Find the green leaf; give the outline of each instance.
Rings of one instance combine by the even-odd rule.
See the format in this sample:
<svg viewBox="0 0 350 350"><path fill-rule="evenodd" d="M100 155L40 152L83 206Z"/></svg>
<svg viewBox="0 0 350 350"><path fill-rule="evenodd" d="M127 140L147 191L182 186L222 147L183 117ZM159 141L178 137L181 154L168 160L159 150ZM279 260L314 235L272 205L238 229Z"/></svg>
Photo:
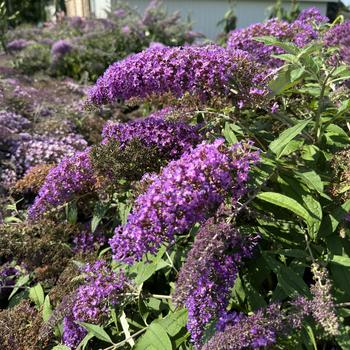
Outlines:
<svg viewBox="0 0 350 350"><path fill-rule="evenodd" d="M333 255L330 260L331 263L333 263L344 266L349 267L350 267L350 258L348 257L337 255Z"/></svg>
<svg viewBox="0 0 350 350"><path fill-rule="evenodd" d="M133 350L172 350L172 344L169 337L167 333L163 328L163 327L156 322L153 322L149 327L144 335L140 338Z"/></svg>
<svg viewBox="0 0 350 350"><path fill-rule="evenodd" d="M276 260L270 256L269 256L268 252L263 252L262 254L267 263L273 272L276 274L279 285L288 296L292 297L297 294L310 296L309 288L303 280L292 268L285 265Z"/></svg>
<svg viewBox="0 0 350 350"><path fill-rule="evenodd" d="M291 154L302 147L304 142L303 140L291 140L284 148L281 152L279 157L286 156Z"/></svg>
<svg viewBox="0 0 350 350"><path fill-rule="evenodd" d="M318 349L314 333L312 327L310 325L306 324L305 327L306 332L309 337L311 343L314 349L315 350L317 350Z"/></svg>
<svg viewBox="0 0 350 350"><path fill-rule="evenodd" d="M290 74L291 74L291 82L293 82L299 80L303 75L305 71L305 67L298 67L300 68L293 69Z"/></svg>
<svg viewBox="0 0 350 350"><path fill-rule="evenodd" d="M157 270L157 264L153 262L146 262L142 261L136 264L137 271L137 275L135 279L135 283L139 286L140 285L150 278Z"/></svg>
<svg viewBox="0 0 350 350"><path fill-rule="evenodd" d="M50 350L70 350L72 349L64 345L60 344L55 346Z"/></svg>
<svg viewBox="0 0 350 350"><path fill-rule="evenodd" d="M173 313L172 312L167 315L164 319L154 321L154 322L159 324L169 335L169 336L173 337L177 334L186 326L187 320L187 311L186 309L182 309Z"/></svg>
<svg viewBox="0 0 350 350"><path fill-rule="evenodd" d="M307 210L295 200L282 194L274 192L263 192L259 194L258 193L257 198L258 198L265 201L284 208L293 212L297 215L302 218L307 222L310 220L310 216Z"/></svg>
<svg viewBox="0 0 350 350"><path fill-rule="evenodd" d="M103 218L109 208L109 205L104 205L103 203L97 202L97 203L94 208L93 215L91 222L91 231L94 233L100 222Z"/></svg>
<svg viewBox="0 0 350 350"><path fill-rule="evenodd" d="M168 264L164 264L161 259L165 252L166 248L165 246L162 246L159 250L156 256L152 256L148 259L147 260L145 259L137 263L132 267L131 271L137 274L137 275L134 281L135 281L136 285L140 285L150 278L155 272L167 266L168 266Z"/></svg>
<svg viewBox="0 0 350 350"><path fill-rule="evenodd" d="M344 220L346 218L345 217L350 210L350 199L349 199L340 207L339 207L333 211L330 215L330 217L332 225L333 232L336 230L340 222Z"/></svg>
<svg viewBox="0 0 350 350"><path fill-rule="evenodd" d="M238 142L238 140L234 132L231 127L231 124L227 122L226 121L223 131L222 130L223 135L227 141L230 145L234 144Z"/></svg>
<svg viewBox="0 0 350 350"><path fill-rule="evenodd" d="M118 206L119 214L119 215L122 225L125 225L127 221L128 216L131 210L131 205L120 202Z"/></svg>
<svg viewBox="0 0 350 350"><path fill-rule="evenodd" d="M305 203L310 213L309 218L307 222L308 224L309 236L314 240L315 240L320 229L322 221L323 215L321 204L315 199L310 195L302 195L303 202Z"/></svg>
<svg viewBox="0 0 350 350"><path fill-rule="evenodd" d="M89 340L95 337L94 336L92 333L88 333L82 340L79 344L76 350L78 350L85 349L88 344Z"/></svg>
<svg viewBox="0 0 350 350"><path fill-rule="evenodd" d="M29 291L29 297L39 308L42 304L43 305L45 299L44 295L44 291L40 283L35 286L30 288Z"/></svg>
<svg viewBox="0 0 350 350"><path fill-rule="evenodd" d="M316 172L312 170L313 171L305 171L301 172L295 171L295 174L297 178L298 178L311 189L313 189L320 193L324 191L324 185L320 177Z"/></svg>
<svg viewBox="0 0 350 350"><path fill-rule="evenodd" d="M71 202L67 204L65 208L66 208L66 213L67 221L71 224L76 224L78 215L78 210L75 202Z"/></svg>
<svg viewBox="0 0 350 350"><path fill-rule="evenodd" d="M110 337L106 331L101 327L100 326L87 323L83 322L76 322L80 325L85 328L88 332L92 334L97 338L103 341L113 344L113 343Z"/></svg>
<svg viewBox="0 0 350 350"><path fill-rule="evenodd" d="M303 120L298 123L292 127L282 132L280 136L277 139L270 143L269 147L271 151L277 155L278 159L282 153L282 152L287 145L292 140L301 133L302 130L309 124L310 120Z"/></svg>
<svg viewBox="0 0 350 350"><path fill-rule="evenodd" d="M10 300L14 294L18 291L18 289L28 283L29 279L29 274L21 276L20 276L16 282L15 286L10 295L8 298L8 300Z"/></svg>
<svg viewBox="0 0 350 350"><path fill-rule="evenodd" d="M350 326L348 325L341 324L340 327L340 335L336 336L336 340L337 342L343 350L349 350L350 348L350 336L349 338L350 330Z"/></svg>
<svg viewBox="0 0 350 350"><path fill-rule="evenodd" d="M46 295L43 305L42 317L43 317L44 322L47 322L49 319L52 313L52 309L50 301L49 295Z"/></svg>

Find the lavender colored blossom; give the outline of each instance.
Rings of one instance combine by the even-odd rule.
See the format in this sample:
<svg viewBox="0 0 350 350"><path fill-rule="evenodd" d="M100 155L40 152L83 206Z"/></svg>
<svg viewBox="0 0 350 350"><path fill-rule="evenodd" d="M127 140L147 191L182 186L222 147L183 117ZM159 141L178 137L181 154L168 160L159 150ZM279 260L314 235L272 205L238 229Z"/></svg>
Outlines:
<svg viewBox="0 0 350 350"><path fill-rule="evenodd" d="M247 181L251 163L255 163L259 158L259 152L253 152L247 147L241 144L237 144L229 149L225 146L223 140L218 139L212 144L201 144L191 151L182 155L181 159L170 162L152 182L145 193L139 196L136 200L133 211L129 216L127 224L116 228L114 237L110 241L115 260L131 263L142 258L144 254L148 252L154 253L163 241L172 241L175 234L180 234L187 230L196 222L203 222L223 201L228 192L236 199L244 193L244 188Z"/></svg>
<svg viewBox="0 0 350 350"><path fill-rule="evenodd" d="M63 335L62 339L64 344L70 348L75 350L86 335L88 333L86 329L74 322L74 321L71 316L68 316L64 318L63 323Z"/></svg>
<svg viewBox="0 0 350 350"><path fill-rule="evenodd" d="M118 9L116 9L113 13L114 16L118 18L122 18L126 16L127 14L125 10L126 9L120 8Z"/></svg>
<svg viewBox="0 0 350 350"><path fill-rule="evenodd" d="M315 283L310 289L313 295L313 299L310 305L314 319L322 326L327 334L331 336L335 336L339 334L339 324L337 316L335 310L334 300L332 296L332 286L326 269L315 263L314 263L311 270L312 270L314 277Z"/></svg>
<svg viewBox="0 0 350 350"><path fill-rule="evenodd" d="M296 329L293 325L297 324L301 325L300 319L304 318L305 315L294 310L293 314L289 314L284 310L281 309L279 304L271 304L265 309L260 309L252 315L247 316L243 314L238 314L235 312L222 315L220 323L220 327L210 340L200 350L236 350L249 349L270 348L276 343L277 338L286 336L291 333Z"/></svg>
<svg viewBox="0 0 350 350"><path fill-rule="evenodd" d="M89 102L95 104L101 104L113 102L118 99L127 100L134 98L148 98L157 95L170 94L178 98L188 94L205 101L212 99L227 98L231 97L236 100L251 101L256 97L250 92L256 73L255 64L247 53L239 50L230 50L214 45L200 47L150 48L140 53L132 55L121 61L110 66L89 93ZM237 94L232 94L231 84L237 90Z"/></svg>
<svg viewBox="0 0 350 350"><path fill-rule="evenodd" d="M14 285L16 277L20 274L20 272L16 267L12 266L8 263L4 263L0 268L0 295L1 297L3 287L7 288ZM6 294L6 289L5 292Z"/></svg>
<svg viewBox="0 0 350 350"><path fill-rule="evenodd" d="M19 134L20 140L13 149L13 158L16 164L21 167L24 171L35 165L55 163L60 162L65 156L73 156L77 150L82 150L87 147L87 142L78 134L69 134L63 137L57 137L53 135L39 135Z"/></svg>
<svg viewBox="0 0 350 350"><path fill-rule="evenodd" d="M7 44L7 49L10 51L20 51L27 47L30 43L28 40L24 39L15 39Z"/></svg>
<svg viewBox="0 0 350 350"><path fill-rule="evenodd" d="M17 113L9 112L4 110L0 110L0 128L1 136L6 136L1 134L4 129L4 134L8 133L7 132L12 134L16 134L23 131L28 128L30 124L29 120L20 115L16 114ZM0 137L0 140L3 140L3 137Z"/></svg>
<svg viewBox="0 0 350 350"><path fill-rule="evenodd" d="M145 119L132 121L124 124L110 122L106 124L102 132L103 139L102 143L105 144L111 139L117 140L121 148L124 148L131 140L136 139L140 140L147 147L156 147L165 155L170 159L178 158L185 152L201 141L201 137L198 131L198 127L188 125L182 122L170 121L165 120L164 116L170 112L168 108L150 115Z"/></svg>
<svg viewBox="0 0 350 350"><path fill-rule="evenodd" d="M110 305L115 305L126 297L122 295L127 288L127 279L123 272L115 273L108 267L106 262L102 260L98 260L92 265L88 264L84 270L85 276L85 284L78 288L76 296L76 303L74 304L72 312L75 319L80 321L94 323L98 322L105 317L108 312Z"/></svg>
<svg viewBox="0 0 350 350"><path fill-rule="evenodd" d="M270 68L280 67L284 62L270 55L285 53L282 48L275 46L269 46L255 40L253 38L264 36L272 36L280 40L292 42L301 47L305 45L318 36L317 32L309 23L298 20L290 24L286 21L276 19L272 19L262 23L252 24L246 28L233 30L229 35L227 46L234 50L244 50L251 54L257 62Z"/></svg>
<svg viewBox="0 0 350 350"><path fill-rule="evenodd" d="M164 48L165 46L165 45L159 42L152 42L149 44L149 48Z"/></svg>
<svg viewBox="0 0 350 350"><path fill-rule="evenodd" d="M59 40L52 45L51 52L52 57L55 59L59 57L63 56L72 51L73 47L70 41L69 41L65 39L60 39L62 40Z"/></svg>
<svg viewBox="0 0 350 350"><path fill-rule="evenodd" d="M188 255L185 263L182 267L177 281L174 299L176 303L185 306L188 311L188 320L187 327L191 335L192 340L199 348L203 334L210 322L225 312L230 296L229 290L233 285L243 258L251 257L253 249L256 245L256 237L243 237L236 228L224 222L216 223L211 219L205 224L197 234L193 245Z"/></svg>
<svg viewBox="0 0 350 350"><path fill-rule="evenodd" d="M340 24L338 24L329 29L324 35L323 39L325 46L330 47L340 47L340 59L344 60L346 63L350 64L350 53L349 49L350 45L350 19Z"/></svg>
<svg viewBox="0 0 350 350"><path fill-rule="evenodd" d="M46 178L45 182L28 213L29 220L35 220L48 210L69 201L73 196L85 191L91 190L96 181L90 161L89 148L84 151L76 153L74 156L64 158L56 167L52 168Z"/></svg>
<svg viewBox="0 0 350 350"><path fill-rule="evenodd" d="M125 297L125 293L128 288L128 281L123 272L116 273L111 270L103 260L99 260L92 264L88 264L84 270L85 283L77 289L74 305L72 309L71 315L65 317L64 322L64 332L63 339L66 345L75 348L86 334L86 331L74 321L96 324L103 322L107 317L109 313L109 309L111 305L121 304Z"/></svg>
<svg viewBox="0 0 350 350"><path fill-rule="evenodd" d="M312 23L320 24L329 22L329 18L326 16L322 15L319 9L315 7L311 7L306 9L305 9L301 12L297 18L298 21Z"/></svg>

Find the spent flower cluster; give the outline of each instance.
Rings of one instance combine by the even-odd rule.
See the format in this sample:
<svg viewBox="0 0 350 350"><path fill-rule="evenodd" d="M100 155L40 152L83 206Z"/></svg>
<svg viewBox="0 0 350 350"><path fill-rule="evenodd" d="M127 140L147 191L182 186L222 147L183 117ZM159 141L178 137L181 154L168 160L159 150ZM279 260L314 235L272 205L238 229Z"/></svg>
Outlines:
<svg viewBox="0 0 350 350"><path fill-rule="evenodd" d="M184 264L181 269L177 281L174 299L177 304L187 307L188 313L188 320L187 327L191 335L192 341L199 347L202 340L203 334L210 323L219 316L225 313L230 296L229 290L232 288L243 259L252 256L253 250L257 243L256 236L246 237L242 236L236 228L224 222L215 223L214 219L209 219L196 235L195 240Z"/></svg>

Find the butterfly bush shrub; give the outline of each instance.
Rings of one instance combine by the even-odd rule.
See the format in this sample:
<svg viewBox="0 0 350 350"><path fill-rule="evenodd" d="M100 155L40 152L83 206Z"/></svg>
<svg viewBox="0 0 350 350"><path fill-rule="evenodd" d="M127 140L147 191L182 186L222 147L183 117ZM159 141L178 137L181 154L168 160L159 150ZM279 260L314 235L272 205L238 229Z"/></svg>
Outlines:
<svg viewBox="0 0 350 350"><path fill-rule="evenodd" d="M350 291L348 280L350 262L348 161L349 155L349 66L344 52L347 22L339 18L331 24L316 8L304 10L292 23L275 19L231 32L227 48L218 45L162 46L152 35L152 47L112 63L87 94L88 103L99 106L118 101L128 102L129 109L137 102L147 117L126 121L109 121L104 127L100 141L65 157L50 169L28 212L19 211L12 205L14 224L3 225L1 262L5 285L11 289L10 303L24 298L32 313L41 317L27 329L41 329L32 343L66 346L70 349L115 349L210 350L349 348L349 313ZM124 21L121 29L125 35L142 37L140 28L153 24L165 29L177 21L176 15L165 20L154 1L137 27ZM98 26L113 28L113 16L122 21L128 17L130 9L121 5ZM5 116L15 134L24 133L28 127L16 114ZM70 30L85 32L96 22L70 18ZM59 271L48 279L45 255L52 261L62 260ZM0 328L0 340L5 344L22 344L23 338L15 332L14 341ZM78 47L71 35L72 48L59 53L68 58ZM0 312L0 324L5 324L13 314ZM26 243L32 235L40 250ZM4 144L9 148L14 140L10 137ZM23 294L18 286L27 288Z"/></svg>

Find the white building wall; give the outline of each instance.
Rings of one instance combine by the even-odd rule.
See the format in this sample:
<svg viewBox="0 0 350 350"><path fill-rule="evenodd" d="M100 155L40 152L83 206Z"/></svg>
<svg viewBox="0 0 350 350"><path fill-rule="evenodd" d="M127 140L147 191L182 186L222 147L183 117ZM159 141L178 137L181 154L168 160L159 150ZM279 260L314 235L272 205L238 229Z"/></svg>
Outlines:
<svg viewBox="0 0 350 350"><path fill-rule="evenodd" d="M228 0L163 0L169 12L180 11L184 19L190 16L194 30L202 33L210 39L214 39L220 31L217 24L223 17L226 12L229 8ZM237 0L235 8L236 14L238 19L237 24L238 29L254 23L263 21L267 16L267 7L271 6L276 2L273 0ZM94 4L92 8L97 17L105 17L104 9L109 8L113 5L113 0L91 0ZM321 10L322 14L326 14L327 5L327 1L323 0L312 0L300 2L300 7L305 8L315 6ZM149 0L128 0L127 3L138 8L142 12L148 6ZM285 8L289 7L290 1L285 1Z"/></svg>

